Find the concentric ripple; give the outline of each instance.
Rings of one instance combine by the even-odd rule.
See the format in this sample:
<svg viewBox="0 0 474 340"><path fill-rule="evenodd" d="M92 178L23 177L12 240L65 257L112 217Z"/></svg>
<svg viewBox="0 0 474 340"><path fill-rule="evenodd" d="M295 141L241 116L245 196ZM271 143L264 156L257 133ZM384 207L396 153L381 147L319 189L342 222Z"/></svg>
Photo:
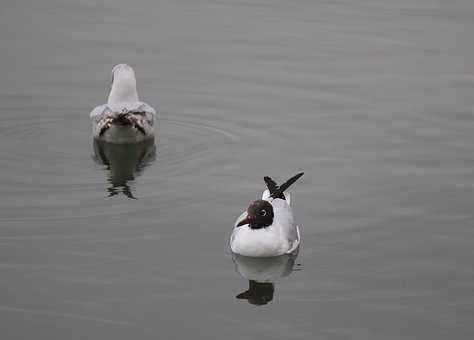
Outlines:
<svg viewBox="0 0 474 340"><path fill-rule="evenodd" d="M32 114L25 113L7 120L0 132L8 143L2 146L16 152L4 153L3 160L6 171L2 172L0 179L4 195L8 195L4 202L4 212L0 218L3 222L12 224L65 220L117 216L149 210L151 208L136 204L131 205L116 197L142 198L158 195L164 183L177 176L201 171L199 165L205 163L208 171L212 167L221 152L225 153L231 145L239 141L240 137L221 121L203 119L183 114L169 115L159 114L157 119L156 138L156 155L144 164L127 164L127 174L122 181L117 181L123 174L120 167L111 170L110 165L97 161L93 151L88 118L86 114L67 114L55 110L45 117L25 119ZM115 147L112 151L120 151L120 147ZM119 161L124 157L119 153Z"/></svg>

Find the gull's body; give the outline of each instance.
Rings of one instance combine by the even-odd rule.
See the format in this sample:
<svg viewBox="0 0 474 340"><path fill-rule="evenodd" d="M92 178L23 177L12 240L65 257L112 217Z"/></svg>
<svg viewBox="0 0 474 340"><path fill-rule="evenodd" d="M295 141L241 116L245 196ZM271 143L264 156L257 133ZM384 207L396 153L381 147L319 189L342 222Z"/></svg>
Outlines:
<svg viewBox="0 0 474 340"><path fill-rule="evenodd" d="M266 190L262 195L262 199L253 202L245 212L240 215L235 224L230 240L230 247L233 253L245 256L254 257L271 257L296 253L301 240L299 228L294 221L292 210L290 204L291 200L289 194L282 191L277 193L278 188L275 183L274 187L269 186L270 190ZM293 180L286 188L299 178L302 174L298 174L288 182L281 186L282 189L286 184Z"/></svg>
<svg viewBox="0 0 474 340"><path fill-rule="evenodd" d="M248 225L236 226L245 216L248 212L243 212L239 217L235 223L231 238L230 245L232 252L245 256L256 257L270 257L293 253L298 248L300 241L300 234L298 226L294 222L292 210L287 201L277 198L268 203L272 205L275 215L273 223L268 227L254 230ZM265 197L265 193L261 197Z"/></svg>
<svg viewBox="0 0 474 340"><path fill-rule="evenodd" d="M134 143L143 141L154 137L154 123L156 111L148 104L139 100L136 84L136 79L134 71L129 65L123 64L119 64L114 67L112 71L112 84L107 103L94 108L90 115L92 122L92 133L94 138L108 142L115 143Z"/></svg>

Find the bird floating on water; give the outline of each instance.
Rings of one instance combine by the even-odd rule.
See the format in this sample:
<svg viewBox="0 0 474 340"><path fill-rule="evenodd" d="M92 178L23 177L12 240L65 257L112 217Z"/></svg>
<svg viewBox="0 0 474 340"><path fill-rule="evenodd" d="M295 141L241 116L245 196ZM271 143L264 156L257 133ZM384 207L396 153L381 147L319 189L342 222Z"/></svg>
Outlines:
<svg viewBox="0 0 474 340"><path fill-rule="evenodd" d="M137 90L135 73L132 67L126 64L118 64L112 68L112 78L110 91L108 97L107 103L94 108L90 114L92 122L92 132L94 138L108 142L119 144L140 142L154 137L154 122L156 113L155 109L146 103L139 100Z"/></svg>
<svg viewBox="0 0 474 340"><path fill-rule="evenodd" d="M291 195L285 191L304 174L300 172L279 186L269 177L263 177L268 189L263 192L262 198L251 203L246 211L242 213L235 223L233 231L230 240L230 247L233 253L251 257L270 257L297 252L301 238L299 228L294 222L291 205Z"/></svg>

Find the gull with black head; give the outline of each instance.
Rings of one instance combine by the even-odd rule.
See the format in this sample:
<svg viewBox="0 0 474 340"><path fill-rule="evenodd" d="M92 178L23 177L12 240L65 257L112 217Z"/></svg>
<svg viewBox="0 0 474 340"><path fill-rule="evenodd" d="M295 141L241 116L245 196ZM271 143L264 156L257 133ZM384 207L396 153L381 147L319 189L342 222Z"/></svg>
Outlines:
<svg viewBox="0 0 474 340"><path fill-rule="evenodd" d="M146 103L139 100L136 83L135 71L128 64L118 64L112 68L112 78L110 91L108 97L107 103L94 108L90 115L92 123L92 132L95 139L101 140L106 142L123 144L128 143L135 143L154 138L154 122L156 113L155 109Z"/></svg>
<svg viewBox="0 0 474 340"><path fill-rule="evenodd" d="M291 195L285 191L304 174L299 173L279 186L269 177L263 177L268 189L263 192L262 198L251 203L248 208L236 221L230 240L230 247L233 253L251 257L268 257L279 256L285 254L291 254L297 251L300 243L300 233L299 228L294 222L291 204Z"/></svg>

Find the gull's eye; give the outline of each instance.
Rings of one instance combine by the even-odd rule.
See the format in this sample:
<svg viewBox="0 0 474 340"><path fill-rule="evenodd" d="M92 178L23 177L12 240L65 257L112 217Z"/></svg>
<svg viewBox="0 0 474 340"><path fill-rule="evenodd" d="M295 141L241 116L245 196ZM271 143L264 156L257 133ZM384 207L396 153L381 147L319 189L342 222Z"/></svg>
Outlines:
<svg viewBox="0 0 474 340"><path fill-rule="evenodd" d="M261 216L266 216L266 214L267 214L265 210L261 210L260 213Z"/></svg>

